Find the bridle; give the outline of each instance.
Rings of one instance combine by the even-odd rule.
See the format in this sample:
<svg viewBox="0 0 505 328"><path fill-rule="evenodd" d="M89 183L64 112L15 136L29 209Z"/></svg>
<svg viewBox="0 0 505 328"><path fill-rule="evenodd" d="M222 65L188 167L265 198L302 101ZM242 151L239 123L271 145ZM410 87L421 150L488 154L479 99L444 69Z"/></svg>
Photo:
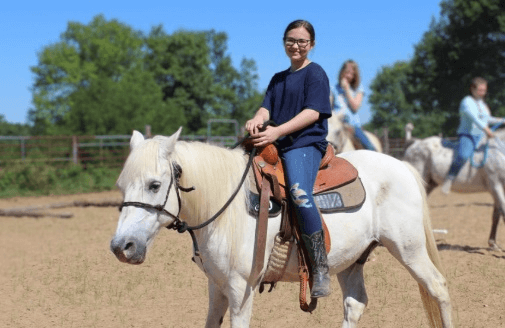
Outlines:
<svg viewBox="0 0 505 328"><path fill-rule="evenodd" d="M183 191L188 192L194 190L194 187L188 188L184 188L179 185L177 176L175 177L176 183L176 187L177 187L176 191L178 199L179 208L179 212L175 215L166 210L165 208L170 192L170 190L173 184L174 179L174 175L175 174L171 173L171 178L163 204L158 205L154 205L140 202L124 202L120 205L119 209L120 213L124 207L132 206L147 209L152 209L158 212L161 212L173 218L176 222L180 221L179 216L180 215L181 201L179 193L179 189ZM172 165L173 169L177 170L178 164L173 162Z"/></svg>
<svg viewBox="0 0 505 328"><path fill-rule="evenodd" d="M159 205L155 205L139 202L123 202L119 208L120 213L124 207L132 206L147 209L152 209L160 213L163 213L173 218L175 220L165 228L175 230L181 233L188 231L192 238L195 256L200 256L197 242L194 231L202 228L208 225L217 219L231 203L240 190L246 178L253 161L253 159L257 152L257 148L253 147L249 156L248 162L238 185L236 189L224 205L210 218L201 224L194 226L188 226L187 222L182 221L179 217L181 209L181 199L179 191L186 192L190 192L196 189L194 186L188 188L182 187L179 183L180 177L182 174L182 167L174 161L172 163L172 170L170 183L167 190L164 203ZM174 180L175 180L177 198L179 210L176 216L165 209L165 208ZM249 133L230 148L233 149L243 143L245 139L249 138ZM275 122L271 120L264 122L263 129L264 129L269 125L276 126ZM177 173L174 175L174 171Z"/></svg>
<svg viewBox="0 0 505 328"><path fill-rule="evenodd" d="M163 204L155 205L139 202L123 202L119 208L120 213L124 207L131 206L146 209L151 209L169 216L175 220L165 228L175 230L181 233L188 231L192 238L195 256L199 256L199 250L194 231L202 228L208 225L218 218L231 203L238 193L246 178L249 170L252 164L252 160L256 153L256 148L253 148L244 172L238 186L228 200L216 214L201 224L194 226L190 226L179 218L181 210L181 199L179 191L186 192L190 192L196 189L194 186L188 188L182 187L179 183L180 177L182 173L182 169L180 165L175 162L172 162L172 169L170 183L167 189L167 192ZM175 180L175 188L178 201L178 207L179 207L177 215L172 214L167 210L165 208L174 180ZM177 173L174 175L174 171Z"/></svg>

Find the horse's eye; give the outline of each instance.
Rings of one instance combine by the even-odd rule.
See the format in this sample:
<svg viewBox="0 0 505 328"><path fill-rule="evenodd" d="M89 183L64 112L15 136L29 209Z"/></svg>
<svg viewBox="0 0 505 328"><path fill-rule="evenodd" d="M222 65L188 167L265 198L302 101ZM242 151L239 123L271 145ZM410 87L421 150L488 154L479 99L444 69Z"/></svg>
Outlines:
<svg viewBox="0 0 505 328"><path fill-rule="evenodd" d="M149 186L149 191L151 191L155 193L157 193L160 189L161 183L157 181L150 183Z"/></svg>

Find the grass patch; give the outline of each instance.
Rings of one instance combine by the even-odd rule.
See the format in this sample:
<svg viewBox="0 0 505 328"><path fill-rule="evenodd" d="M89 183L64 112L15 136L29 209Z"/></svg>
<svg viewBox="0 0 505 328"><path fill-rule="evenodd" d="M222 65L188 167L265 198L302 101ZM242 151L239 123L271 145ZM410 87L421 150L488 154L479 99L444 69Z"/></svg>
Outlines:
<svg viewBox="0 0 505 328"><path fill-rule="evenodd" d="M6 168L0 171L0 198L7 198L17 196L39 196L94 192L111 190L115 189L115 183L120 173L121 168L113 168L97 166L89 166L86 168L76 165L70 164L62 168L58 168L47 165L37 165L28 163Z"/></svg>

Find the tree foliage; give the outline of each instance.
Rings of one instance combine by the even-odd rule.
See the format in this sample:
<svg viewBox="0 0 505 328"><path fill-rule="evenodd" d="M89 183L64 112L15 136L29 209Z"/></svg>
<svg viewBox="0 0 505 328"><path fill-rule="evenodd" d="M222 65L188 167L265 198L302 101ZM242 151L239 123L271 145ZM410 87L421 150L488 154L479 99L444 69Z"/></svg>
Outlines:
<svg viewBox="0 0 505 328"><path fill-rule="evenodd" d="M374 89L371 102L374 113L373 124L383 124L403 125L410 121L416 126L414 133L417 137L442 133L446 135L454 135L459 122L458 112L459 104L463 97L468 94L471 79L477 75L488 79L488 96L486 100L494 115L505 116L505 91L503 87L505 80L505 13L502 0L446 0L441 3L442 10L440 20L433 20L429 29L416 46L413 58L404 64L404 75L396 75L389 72L399 70L396 66L384 68L376 77L373 84L383 88ZM393 124L389 112L393 106L398 113L409 113L398 117L398 121ZM380 95L385 88L397 93L398 98L388 99L391 94ZM401 88L397 89L398 79L401 79ZM390 120L386 122L382 118L389 115ZM381 103L390 104L386 106Z"/></svg>
<svg viewBox="0 0 505 328"><path fill-rule="evenodd" d="M240 72L234 68L226 47L227 37L225 33L218 33L212 30L200 32L180 30L170 35L165 33L161 25L153 28L147 36L115 20L107 21L99 14L87 25L71 22L61 37L61 41L44 48L39 55L39 64L31 68L36 77L33 89L33 102L35 106L29 113L29 118L37 134L129 134L134 129L141 130L149 124L155 134L169 134L180 126L185 126L185 134L205 132L208 118L234 118L242 122L259 104L255 61L243 59Z"/></svg>
<svg viewBox="0 0 505 328"><path fill-rule="evenodd" d="M12 123L7 122L4 115L0 113L0 136L25 136L30 135L30 126L26 124Z"/></svg>

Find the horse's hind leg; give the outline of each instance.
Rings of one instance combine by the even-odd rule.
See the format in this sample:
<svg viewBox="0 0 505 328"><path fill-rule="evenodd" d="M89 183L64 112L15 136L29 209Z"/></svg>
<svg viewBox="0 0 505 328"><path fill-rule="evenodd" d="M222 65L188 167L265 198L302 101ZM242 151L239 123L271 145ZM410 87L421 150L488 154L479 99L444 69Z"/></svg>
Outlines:
<svg viewBox="0 0 505 328"><path fill-rule="evenodd" d="M428 319L430 322L430 326L437 327L441 324L445 328L452 327L452 310L449 293L446 280L431 260L423 244L418 242L411 242L410 245L394 245L386 242L384 244L392 254L396 258L404 265L421 287L421 294L425 308L428 314ZM440 317L438 311L431 306L430 301L423 292L425 292L435 301L439 311Z"/></svg>
<svg viewBox="0 0 505 328"><path fill-rule="evenodd" d="M225 314L228 308L228 301L227 297L223 294L216 284L209 279L208 287L209 289L209 307L207 319L205 327L208 328L221 327L223 320Z"/></svg>
<svg viewBox="0 0 505 328"><path fill-rule="evenodd" d="M344 317L342 327L345 328L352 328L357 327L358 322L368 302L368 299L364 283L363 270L364 265L355 263L348 268L337 275L339 283L341 287L343 295L343 299Z"/></svg>

